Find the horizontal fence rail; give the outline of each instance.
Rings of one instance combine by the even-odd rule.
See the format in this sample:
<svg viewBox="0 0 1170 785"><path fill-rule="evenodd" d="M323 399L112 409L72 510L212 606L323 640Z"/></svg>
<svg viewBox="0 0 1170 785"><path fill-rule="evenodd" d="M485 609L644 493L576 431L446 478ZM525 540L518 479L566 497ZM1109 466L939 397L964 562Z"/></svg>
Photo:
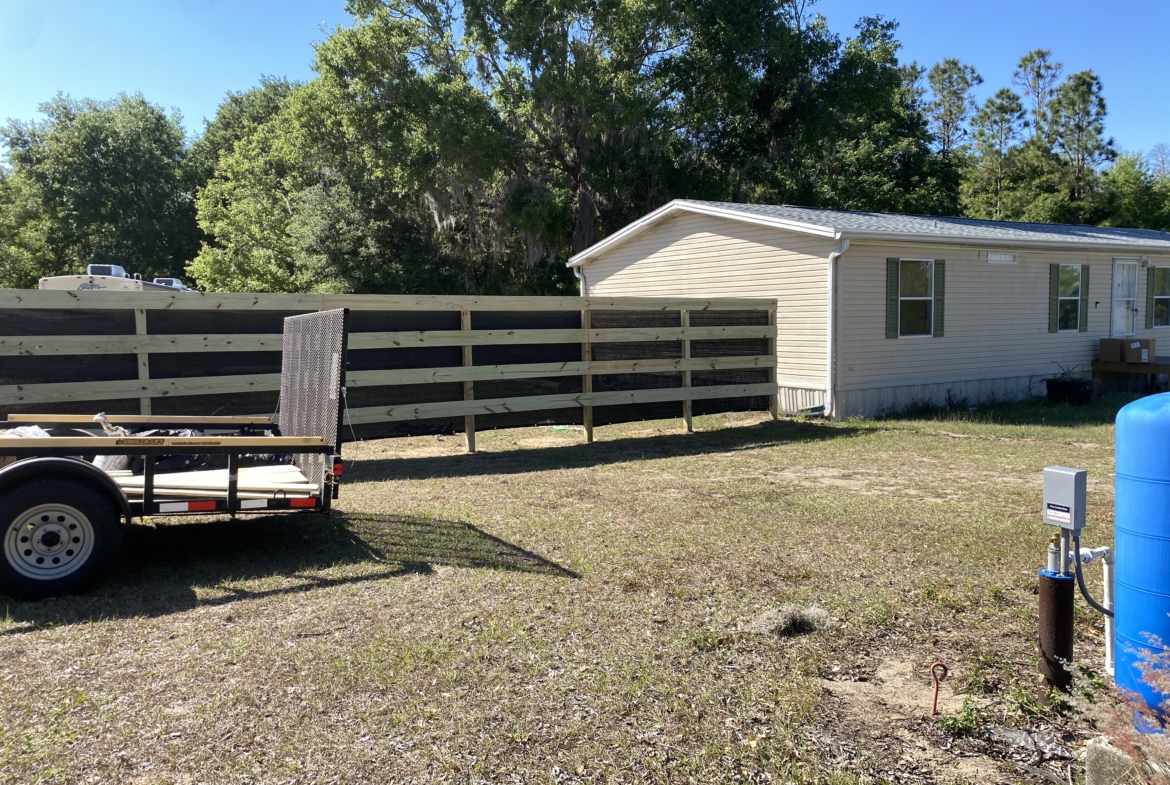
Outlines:
<svg viewBox="0 0 1170 785"><path fill-rule="evenodd" d="M280 384L281 327L285 315L342 307L351 308L346 436L352 438L464 431L473 449L475 429L550 423L583 425L590 440L593 424L683 416L689 429L691 412L776 409L775 300L758 299L477 297L0 290L0 412L190 415L273 413Z"/></svg>

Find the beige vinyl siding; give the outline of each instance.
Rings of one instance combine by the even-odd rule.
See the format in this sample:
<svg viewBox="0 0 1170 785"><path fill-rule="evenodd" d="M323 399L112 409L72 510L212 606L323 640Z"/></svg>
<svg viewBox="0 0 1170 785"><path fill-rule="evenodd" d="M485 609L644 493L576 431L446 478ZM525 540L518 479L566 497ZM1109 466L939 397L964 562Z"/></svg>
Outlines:
<svg viewBox="0 0 1170 785"><path fill-rule="evenodd" d="M1060 371L1058 365L1079 365L1086 376L1098 354L1098 339L1109 336L1113 255L1080 251L1065 252L1017 249L1019 264L988 264L985 249L942 245L855 243L839 262L839 298L837 364L838 415L876 414L920 401L942 402L947 394L977 402L991 397L1012 398L1043 393L1043 379ZM922 258L946 260L945 337L885 338L886 258ZM1048 333L1050 263L1082 264L1090 266L1087 331ZM1138 337L1170 336L1164 329L1144 330L1145 276L1141 270L1138 284Z"/></svg>
<svg viewBox="0 0 1170 785"><path fill-rule="evenodd" d="M585 265L584 270L589 294L598 296L773 297L777 299L777 350L781 408L790 411L822 405L826 371L827 256L837 247L835 242L722 218L685 214L669 219Z"/></svg>

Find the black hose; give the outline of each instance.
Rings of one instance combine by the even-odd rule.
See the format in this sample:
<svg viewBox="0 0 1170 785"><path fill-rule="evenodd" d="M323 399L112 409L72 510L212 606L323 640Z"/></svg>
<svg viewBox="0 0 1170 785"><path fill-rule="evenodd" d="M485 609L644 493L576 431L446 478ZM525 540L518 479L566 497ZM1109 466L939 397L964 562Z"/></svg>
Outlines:
<svg viewBox="0 0 1170 785"><path fill-rule="evenodd" d="M1073 536L1074 546L1074 565L1076 578L1081 592L1087 603L1097 611L1110 618L1114 618L1114 612L1105 608L1094 600L1087 589L1083 576L1080 554L1079 534L1074 532Z"/></svg>

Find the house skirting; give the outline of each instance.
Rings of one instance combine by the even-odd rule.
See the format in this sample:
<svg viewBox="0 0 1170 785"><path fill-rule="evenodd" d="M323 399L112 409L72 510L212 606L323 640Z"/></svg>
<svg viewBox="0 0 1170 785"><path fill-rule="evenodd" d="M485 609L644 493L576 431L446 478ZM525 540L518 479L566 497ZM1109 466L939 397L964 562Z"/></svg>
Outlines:
<svg viewBox="0 0 1170 785"><path fill-rule="evenodd" d="M779 410L784 413L792 414L824 406L825 394L823 387L806 387L787 385L781 382L778 391L778 402Z"/></svg>
<svg viewBox="0 0 1170 785"><path fill-rule="evenodd" d="M1034 375L935 382L918 384L874 386L856 389L837 389L836 396L835 415L838 419L856 416L877 417L925 405L950 406L976 405L998 401L1012 401L1045 394L1044 375Z"/></svg>

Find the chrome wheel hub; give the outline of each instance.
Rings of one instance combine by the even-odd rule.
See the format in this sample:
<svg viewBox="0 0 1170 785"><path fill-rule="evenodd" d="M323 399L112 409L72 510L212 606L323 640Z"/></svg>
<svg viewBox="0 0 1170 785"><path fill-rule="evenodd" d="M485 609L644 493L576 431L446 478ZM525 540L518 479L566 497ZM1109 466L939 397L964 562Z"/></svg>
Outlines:
<svg viewBox="0 0 1170 785"><path fill-rule="evenodd" d="M4 535L4 556L9 565L23 576L39 580L51 580L68 575L85 564L94 547L94 530L88 518L76 508L64 504L55 503L36 506L24 511L11 521Z"/></svg>

